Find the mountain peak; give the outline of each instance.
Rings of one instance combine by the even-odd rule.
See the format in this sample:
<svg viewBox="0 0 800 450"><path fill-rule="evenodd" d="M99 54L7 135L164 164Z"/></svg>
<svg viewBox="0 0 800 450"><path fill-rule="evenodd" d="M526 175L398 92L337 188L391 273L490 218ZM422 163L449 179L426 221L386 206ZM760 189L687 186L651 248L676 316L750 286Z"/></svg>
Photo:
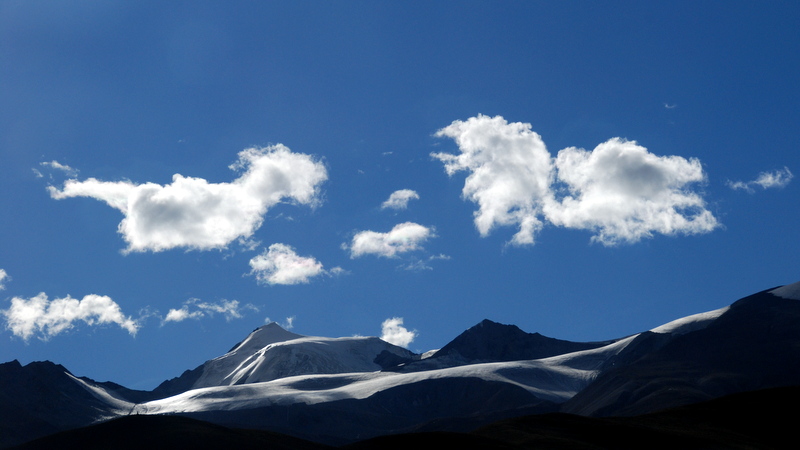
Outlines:
<svg viewBox="0 0 800 450"><path fill-rule="evenodd" d="M233 347L230 352L243 350L250 351L254 351L275 343L288 341L304 337L305 336L287 331L275 322L271 322L254 330L241 342Z"/></svg>
<svg viewBox="0 0 800 450"><path fill-rule="evenodd" d="M518 327L514 325L509 325L503 324L493 321L489 319L483 319L483 320L471 328L484 327L513 328L519 329L518 328Z"/></svg>
<svg viewBox="0 0 800 450"><path fill-rule="evenodd" d="M470 328L457 337L432 356L432 358L439 358L448 357L458 359L462 359L464 363L480 361L505 361L537 359L580 350L599 347L604 343L578 343L546 337L538 333L527 333L514 325L507 325L485 319L476 325Z"/></svg>

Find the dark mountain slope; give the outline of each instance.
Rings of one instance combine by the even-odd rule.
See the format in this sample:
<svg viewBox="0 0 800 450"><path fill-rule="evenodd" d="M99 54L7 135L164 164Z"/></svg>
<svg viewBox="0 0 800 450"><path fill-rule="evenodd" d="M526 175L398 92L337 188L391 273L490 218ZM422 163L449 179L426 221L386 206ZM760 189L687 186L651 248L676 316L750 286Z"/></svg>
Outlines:
<svg viewBox="0 0 800 450"><path fill-rule="evenodd" d="M604 372L590 385L564 404L561 411L583 415L605 416L616 415L634 415L709 399L733 393L765 388L800 384L800 302L774 296L766 290L735 302L730 309L704 329L671 337L640 357ZM664 337L654 337L660 341Z"/></svg>
<svg viewBox="0 0 800 450"><path fill-rule="evenodd" d="M193 385L203 374L204 365L201 365L193 369L184 371L180 376L165 381L158 385L151 393L151 399L157 399L164 398L184 392L191 389Z"/></svg>
<svg viewBox="0 0 800 450"><path fill-rule="evenodd" d="M785 405L800 402L800 387L795 386L737 394L706 402L634 417L593 418L560 413L525 416L499 421L464 434L452 433L418 433L374 438L342 447L347 450L385 450L419 448L432 444L462 449L479 449L592 450L637 450L648 448L712 449L745 450L793 449L797 446L791 415L785 412Z"/></svg>
<svg viewBox="0 0 800 450"><path fill-rule="evenodd" d="M23 367L17 360L0 364L0 443L0 448L21 443L31 439L64 430L86 426L107 415L107 405L97 399L74 380L63 366L48 362L33 362Z"/></svg>
<svg viewBox="0 0 800 450"><path fill-rule="evenodd" d="M385 370L411 372L489 362L500 362L539 359L584 350L601 347L614 341L596 342L574 342L547 337L537 333L526 333L514 325L501 324L484 318L483 321L466 330L427 359L409 362Z"/></svg>
<svg viewBox="0 0 800 450"><path fill-rule="evenodd" d="M521 330L517 326L501 324L488 320L484 320L458 336L434 354L431 358L442 358L463 359L464 363L509 361L538 359L583 350L600 347L611 342L585 343L573 342L546 337L538 333L527 333Z"/></svg>

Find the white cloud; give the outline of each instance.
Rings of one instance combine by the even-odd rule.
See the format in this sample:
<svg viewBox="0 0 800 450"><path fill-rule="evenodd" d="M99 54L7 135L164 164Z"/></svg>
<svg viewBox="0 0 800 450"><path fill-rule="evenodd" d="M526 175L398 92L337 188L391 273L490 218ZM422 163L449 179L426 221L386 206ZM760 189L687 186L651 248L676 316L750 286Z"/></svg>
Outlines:
<svg viewBox="0 0 800 450"><path fill-rule="evenodd" d="M764 189L785 187L792 180L793 176L792 172L786 166L783 169L770 172L761 172L756 179L748 182L739 181L735 182L728 181L728 186L735 190L744 190L748 192L753 192L753 186L759 186Z"/></svg>
<svg viewBox="0 0 800 450"><path fill-rule="evenodd" d="M89 325L116 324L134 336L140 327L136 321L122 313L119 305L107 296L86 295L80 301L69 296L50 301L45 293L41 293L29 299L15 297L11 299L11 308L0 311L6 320L6 327L15 335L27 340L37 333L40 338L45 340L69 329L73 328L75 322L82 321Z"/></svg>
<svg viewBox="0 0 800 450"><path fill-rule="evenodd" d="M407 222L396 225L391 231L385 233L370 231L361 231L355 234L349 247L352 258L370 254L389 258L394 257L398 254L421 249L421 244L430 238L435 237L433 229L411 222Z"/></svg>
<svg viewBox="0 0 800 450"><path fill-rule="evenodd" d="M787 185L793 177L792 172L786 167L782 170L777 170L773 172L762 172L754 182L756 184L765 189L776 187L783 187Z"/></svg>
<svg viewBox="0 0 800 450"><path fill-rule="evenodd" d="M250 274L255 275L259 283L290 285L309 282L310 278L329 273L323 268L323 264L312 257L304 257L297 255L293 248L285 244L277 243L272 245L260 255L251 259L249 263L252 269ZM341 269L336 268L331 270L338 274Z"/></svg>
<svg viewBox="0 0 800 450"><path fill-rule="evenodd" d="M599 145L591 152L582 149L568 148L560 151L556 159L559 180L567 186L568 192L560 202L549 203L545 210L546 218L555 225L596 231L593 239L610 246L621 241L636 242L657 232L667 235L680 233L691 234L709 232L718 226L716 219L705 207L705 203L700 195L686 188L689 184L703 182L705 178L700 161L676 156L656 156L635 142L615 138Z"/></svg>
<svg viewBox="0 0 800 450"><path fill-rule="evenodd" d="M224 248L234 240L247 240L262 224L264 215L270 207L287 200L294 203L315 206L319 201L319 185L327 179L327 173L323 164L304 154L294 153L287 147L279 144L265 148L251 148L238 153L238 161L230 168L243 172L240 177L229 183L211 183L202 178L186 177L176 173L171 184L163 185L152 183L136 184L129 181L108 182L90 178L84 181L68 180L61 190L50 186L51 198L88 197L103 201L122 212L125 216L117 229L128 244L126 252L161 251L179 247L201 250Z"/></svg>
<svg viewBox="0 0 800 450"><path fill-rule="evenodd" d="M227 321L243 317L243 310L247 309L257 311L259 310L254 306L250 304L241 306L237 300L222 300L218 303L202 302L201 300L193 298L186 301L180 309L170 309L162 321L162 325L168 322L180 322L187 319L198 319L217 314L222 314Z"/></svg>
<svg viewBox="0 0 800 450"><path fill-rule="evenodd" d="M416 199L420 198L417 192L409 189L401 189L403 190L398 190L392 193L386 201L382 203L381 208L384 209L390 208L391 209L406 209L410 200Z"/></svg>
<svg viewBox="0 0 800 450"><path fill-rule="evenodd" d="M395 317L393 318L387 319L381 324L382 332L381 339L391 344L407 348L419 334L415 331L410 331L403 326L403 318Z"/></svg>
<svg viewBox="0 0 800 450"><path fill-rule="evenodd" d="M491 117L480 115L464 121L456 121L435 134L455 139L461 154L434 153L433 157L442 161L449 176L464 169L469 172L462 193L464 198L479 204L474 221L481 236L486 236L495 226L517 226L518 230L510 242L516 245L534 244L536 234L546 223L571 228L592 230L595 234L592 239L608 246L623 242L636 242L655 233L670 234L689 234L709 232L719 225L716 220L705 208L705 202L699 194L689 189L689 185L706 180L698 159L688 160L679 156L656 156L635 142L614 138L599 145L592 152L575 148L562 149L556 158L551 157L539 135L531 131L531 124L506 122L501 116Z"/></svg>
<svg viewBox="0 0 800 450"><path fill-rule="evenodd" d="M10 280L10 278L7 273L4 269L0 269L0 290L4 290L5 288L5 283Z"/></svg>
<svg viewBox="0 0 800 450"><path fill-rule="evenodd" d="M464 121L455 121L449 126L438 131L435 136L453 138L461 150L461 154L433 153L433 157L443 162L449 176L461 171L469 172L462 191L463 197L477 203L479 208L474 215L474 222L481 236L487 236L494 227L516 225L519 229L512 241L519 244L533 244L534 234L544 225L540 219L543 203L551 195L550 186L553 177L551 157L539 135L531 130L531 124L509 123L500 116L492 117L480 115Z"/></svg>
<svg viewBox="0 0 800 450"><path fill-rule="evenodd" d="M184 306L180 309L170 309L165 317L163 321L165 322L180 322L187 319L198 319L204 316L204 312L197 310L190 312L188 306Z"/></svg>

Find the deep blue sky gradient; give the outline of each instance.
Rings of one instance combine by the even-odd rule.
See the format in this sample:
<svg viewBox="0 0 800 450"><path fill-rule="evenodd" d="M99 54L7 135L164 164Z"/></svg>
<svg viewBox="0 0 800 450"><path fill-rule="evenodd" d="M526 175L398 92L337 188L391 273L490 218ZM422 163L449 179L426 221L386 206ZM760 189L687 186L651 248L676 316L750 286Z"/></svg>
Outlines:
<svg viewBox="0 0 800 450"><path fill-rule="evenodd" d="M727 182L753 180L762 172L787 169L800 174L797 127L800 122L800 7L796 2L698 1L660 2L619 1L217 2L2 1L0 11L0 266L10 277L0 295L0 309L8 308L12 297L108 295L142 325L135 337L115 325L91 326L77 321L72 329L46 339L25 340L0 327L0 361L48 359L65 365L75 374L147 389L226 351L268 318L280 322L293 316L295 333L326 336L379 335L382 320L403 316L406 327L419 333L409 348L418 352L440 347L484 317L564 340L604 340L638 332L686 315L719 308L756 291L800 280L800 193L797 180L776 189L732 190ZM453 140L433 136L438 129L480 114L531 124L552 154L571 146L589 150L615 136L636 141L654 154L700 159L708 179L698 189L722 227L705 234L655 237L613 247L590 242L592 232L546 225L532 247L508 246L515 227L500 227L481 238L472 221L476 205L460 197L466 173L448 176L431 152L458 153ZM66 175L40 165L54 160L78 170L78 178L169 184L174 173L228 183L238 175L228 167L245 148L279 143L323 160L329 175L319 207L280 205L269 210L253 238L263 243L256 251L232 244L225 250L120 253L127 246L116 229L123 215L92 198L52 199L46 186L63 184ZM247 262L273 243L284 243L332 268L341 267L348 273L290 286L256 284ZM359 230L386 231L407 220L436 228L423 250L392 259L373 257L352 258L342 247ZM228 322L222 315L162 325L160 318L192 297L209 302L234 300L257 307ZM421 196L402 211L380 210L381 203L397 189L413 189ZM424 270L404 270L406 265L441 255Z"/></svg>

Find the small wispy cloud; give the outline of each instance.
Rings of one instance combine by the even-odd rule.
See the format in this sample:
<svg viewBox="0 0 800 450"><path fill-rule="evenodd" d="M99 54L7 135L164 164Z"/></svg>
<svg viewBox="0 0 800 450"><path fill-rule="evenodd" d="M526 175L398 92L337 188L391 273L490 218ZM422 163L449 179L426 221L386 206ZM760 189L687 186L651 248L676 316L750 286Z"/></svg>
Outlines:
<svg viewBox="0 0 800 450"><path fill-rule="evenodd" d="M53 170L61 172L69 178L75 178L78 174L78 170L54 160L53 161L40 163L40 168L33 168L32 170L37 178L45 178L45 172L48 173L48 179L52 181L57 177L54 177L52 172Z"/></svg>
<svg viewBox="0 0 800 450"><path fill-rule="evenodd" d="M186 301L182 307L178 309L170 309L162 321L162 325L171 322L180 322L189 319L200 319L206 317L212 317L216 314L220 314L224 316L227 321L244 317L244 311L248 310L257 311L259 309L251 304L240 305L239 301L235 300L222 300L216 303L210 302L204 302L199 299L193 298Z"/></svg>
<svg viewBox="0 0 800 450"><path fill-rule="evenodd" d="M399 254L422 249L421 245L429 239L435 237L433 228L410 222L406 222L396 225L391 231L383 233L372 231L360 231L355 234L350 244L343 244L343 248L349 249L352 258L368 255L374 255L389 258L393 258Z"/></svg>
<svg viewBox="0 0 800 450"><path fill-rule="evenodd" d="M391 344L407 348L414 340L418 336L418 332L415 330L409 330L403 326L404 319L399 317L394 317L385 320L381 326L381 339Z"/></svg>
<svg viewBox="0 0 800 450"><path fill-rule="evenodd" d="M280 326L286 330L291 330L294 326L294 322L296 318L295 316L291 316L286 318L284 322L280 323L277 322L270 319L269 317L265 318L265 323L269 324L270 323L276 323Z"/></svg>
<svg viewBox="0 0 800 450"><path fill-rule="evenodd" d="M81 322L91 326L96 325L115 324L127 331L132 335L136 334L139 328L138 322L130 317L123 314L119 305L109 297L93 294L84 296L80 301L69 296L50 300L45 293L41 293L31 298L13 297L9 308L0 312L6 321L6 327L15 335L26 341L37 334L41 340L46 340L74 327L76 323Z"/></svg>
<svg viewBox="0 0 800 450"><path fill-rule="evenodd" d="M400 266L401 269L416 272L429 270L433 270L431 263L437 260L449 260L452 258L450 256L442 254L437 255L432 255L425 259L418 259L411 262L407 264Z"/></svg>
<svg viewBox="0 0 800 450"><path fill-rule="evenodd" d="M190 311L187 305L179 309L170 309L167 314L163 319L163 323L172 322L180 322L187 319L198 319L206 315L200 310Z"/></svg>
<svg viewBox="0 0 800 450"><path fill-rule="evenodd" d="M5 283L9 281L11 279L10 277L4 269L0 269L0 290L4 290L5 288Z"/></svg>
<svg viewBox="0 0 800 450"><path fill-rule="evenodd" d="M747 182L737 181L736 182L728 181L727 184L731 189L738 190L743 190L752 193L755 187L759 187L763 189L778 188L782 188L789 184L793 177L792 173L786 166L781 170L777 170L769 172L761 172L756 179Z"/></svg>
<svg viewBox="0 0 800 450"><path fill-rule="evenodd" d="M40 166L48 168L62 172L67 176L72 178L78 176L78 170L71 167L65 164L60 163L54 159L53 161L40 163Z"/></svg>
<svg viewBox="0 0 800 450"><path fill-rule="evenodd" d="M388 199L381 204L381 209L406 209L410 200L415 200L421 198L416 191L408 189L401 189L403 190L398 190L392 193Z"/></svg>
<svg viewBox="0 0 800 450"><path fill-rule="evenodd" d="M323 275L340 275L345 271L337 266L329 271L324 269L323 264L312 257L298 255L293 248L285 244L275 243L261 254L251 259L249 263L252 269L250 274L255 276L259 283L274 285L292 285L309 283L311 278Z"/></svg>

